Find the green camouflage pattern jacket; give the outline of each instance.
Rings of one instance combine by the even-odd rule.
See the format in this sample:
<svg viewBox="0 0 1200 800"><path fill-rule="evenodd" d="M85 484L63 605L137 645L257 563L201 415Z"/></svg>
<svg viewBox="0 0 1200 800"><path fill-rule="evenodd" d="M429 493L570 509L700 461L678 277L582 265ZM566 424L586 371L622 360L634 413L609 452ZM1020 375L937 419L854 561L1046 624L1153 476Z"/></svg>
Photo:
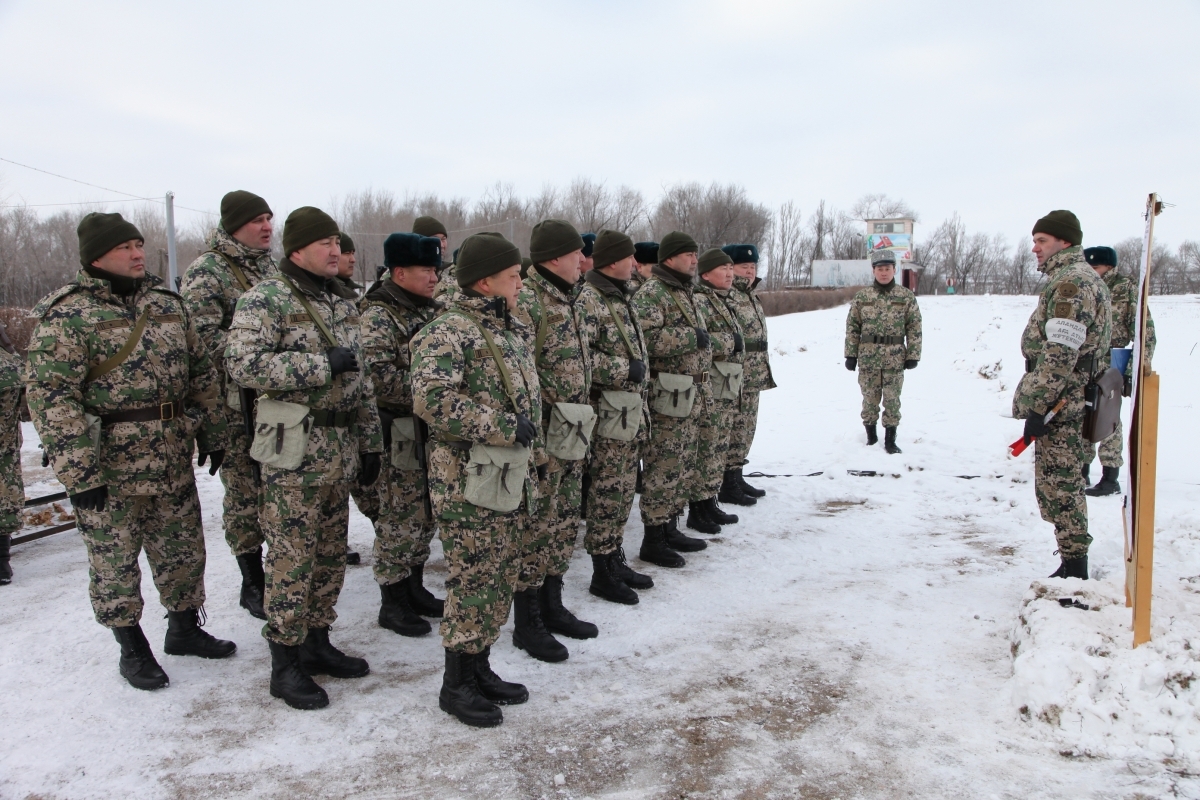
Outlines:
<svg viewBox="0 0 1200 800"><path fill-rule="evenodd" d="M576 307L573 294L574 287L560 287L547 277L543 267L534 266L517 299L517 316L528 325L529 334L533 336L534 355L540 387L544 423L549 424L551 406L557 402L588 404L591 382L591 368L589 347L581 310Z"/></svg>
<svg viewBox="0 0 1200 800"><path fill-rule="evenodd" d="M761 279L750 280L736 277L733 289L729 296L730 304L734 309L743 332L746 348L744 362L744 391L762 391L776 388L769 361L768 336L765 312L755 291Z"/></svg>
<svg viewBox="0 0 1200 800"><path fill-rule="evenodd" d="M591 383L596 389L642 392L646 390L646 381L636 385L629 382L630 361L636 359L648 364L645 340L631 304L634 287L627 281L624 288L598 271L592 269L585 277L576 305L581 315L583 330L590 347ZM617 327L618 321L634 350L633 355ZM610 313L610 306L617 316Z"/></svg>
<svg viewBox="0 0 1200 800"><path fill-rule="evenodd" d="M289 487L320 485L353 480L358 474L360 452L382 452L382 434L370 376L364 372L345 372L333 378L327 353L331 347L303 305L282 278L289 278L330 330L339 345L353 350L361 368L365 361L360 341L360 314L355 304L334 294L330 283L284 260L279 275L262 281L239 299L224 358L230 377L239 385L261 393L270 392L276 400L304 405L311 409L353 414L354 424L344 427L314 427L310 430L305 460L297 470L283 470L263 464L263 481Z"/></svg>
<svg viewBox="0 0 1200 800"><path fill-rule="evenodd" d="M652 276L635 293L632 304L645 338L652 371L695 375L710 371L712 359L711 349L698 347L696 328L706 329L707 322L695 298L693 281L660 265L654 265Z"/></svg>
<svg viewBox="0 0 1200 800"><path fill-rule="evenodd" d="M1134 329L1138 302L1137 293L1137 283L1129 276L1119 272L1115 269L1111 269L1102 277L1111 294L1111 336L1110 347L1115 348L1125 348L1130 346L1134 337ZM1156 331L1152 316L1147 306L1146 323L1146 359L1152 361L1156 345Z"/></svg>
<svg viewBox="0 0 1200 800"><path fill-rule="evenodd" d="M702 278L697 283L695 291L696 302L706 320L711 341L712 360L733 363L744 363L744 351L734 354L735 333L744 334L731 307L730 300L731 290L718 290Z"/></svg>
<svg viewBox="0 0 1200 800"><path fill-rule="evenodd" d="M1031 413L1045 414L1063 397L1069 402L1056 418L1061 422L1080 418L1084 410L1084 388L1094 374L1107 368L1110 363L1111 304L1109 291L1104 282L1085 261L1078 245L1060 251L1047 259L1039 268L1048 278L1022 336L1021 347L1028 368L1018 385L1014 395L1012 413L1015 418L1024 419Z"/></svg>
<svg viewBox="0 0 1200 800"><path fill-rule="evenodd" d="M452 262L444 268L434 289L434 298L439 300L444 303L449 302L449 298L443 296L449 293L454 293L459 289L455 273L455 266Z"/></svg>
<svg viewBox="0 0 1200 800"><path fill-rule="evenodd" d="M70 495L107 485L111 494L154 495L175 493L195 481L191 461L194 437L203 453L224 448L228 444L223 425L218 423L219 376L181 297L166 288L159 277L147 274L135 294L123 298L111 292L111 283L81 270L74 281L43 298L31 312L39 321L31 337L26 376L29 410L54 472ZM84 416L157 407L170 402L182 407L182 413L169 421L125 422L103 426L99 443L93 442ZM121 351L144 313L146 325L133 350L120 365L89 382L87 372Z"/></svg>
<svg viewBox="0 0 1200 800"><path fill-rule="evenodd" d="M23 360L18 353L11 353L0 345L0 458L5 453L19 449L21 442L20 420L21 414L22 393L25 387L22 372ZM4 484L4 478L0 475L0 485ZM18 457L16 466L19 472L20 464Z"/></svg>
<svg viewBox="0 0 1200 800"><path fill-rule="evenodd" d="M432 322L425 326L411 342L412 362L411 372L414 412L429 425L433 446L429 462L430 492L441 519L485 519L497 513L468 503L463 496L468 451L455 443L479 443L498 446L516 445L517 413L507 393L499 366L479 329L482 325L492 336L510 376L517 409L542 431L541 400L538 379L530 348L531 337L522 321L508 313L504 299L478 296L460 290L446 309ZM530 446L534 465L547 462L540 435ZM535 491L536 481L531 467L527 498Z"/></svg>
<svg viewBox="0 0 1200 800"><path fill-rule="evenodd" d="M861 290L853 298L847 318L844 356L858 358L858 368L874 370L903 370L905 360L920 360L922 352L922 320L915 293L894 282L883 288L876 283ZM902 340L894 344L873 342L870 337L892 337Z"/></svg>
<svg viewBox="0 0 1200 800"><path fill-rule="evenodd" d="M412 359L409 344L416 333L436 317L441 306L435 301L407 293L390 280L385 280L370 291L360 303L361 317L361 339L365 359L364 368L369 372L378 405L399 416L412 416L413 402L410 375Z"/></svg>

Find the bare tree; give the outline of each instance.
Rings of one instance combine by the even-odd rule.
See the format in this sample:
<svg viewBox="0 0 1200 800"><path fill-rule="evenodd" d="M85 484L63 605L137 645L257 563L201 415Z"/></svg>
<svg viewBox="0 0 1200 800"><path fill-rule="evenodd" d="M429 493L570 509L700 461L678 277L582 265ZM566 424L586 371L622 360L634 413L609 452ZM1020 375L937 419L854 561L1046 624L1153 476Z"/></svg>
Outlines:
<svg viewBox="0 0 1200 800"><path fill-rule="evenodd" d="M876 219L889 219L906 218L919 221L919 214L902 199L893 199L884 194L867 194L860 197L852 207L850 212L851 216L859 220Z"/></svg>

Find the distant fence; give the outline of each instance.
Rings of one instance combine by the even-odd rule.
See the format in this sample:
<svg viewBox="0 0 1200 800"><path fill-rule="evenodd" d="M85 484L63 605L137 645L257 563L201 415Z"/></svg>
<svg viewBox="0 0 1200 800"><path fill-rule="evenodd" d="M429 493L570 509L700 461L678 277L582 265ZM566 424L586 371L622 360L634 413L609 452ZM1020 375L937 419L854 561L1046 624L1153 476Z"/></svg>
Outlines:
<svg viewBox="0 0 1200 800"><path fill-rule="evenodd" d="M861 287L826 288L822 287L803 287L757 293L767 316L776 316L793 313L831 308L848 303Z"/></svg>

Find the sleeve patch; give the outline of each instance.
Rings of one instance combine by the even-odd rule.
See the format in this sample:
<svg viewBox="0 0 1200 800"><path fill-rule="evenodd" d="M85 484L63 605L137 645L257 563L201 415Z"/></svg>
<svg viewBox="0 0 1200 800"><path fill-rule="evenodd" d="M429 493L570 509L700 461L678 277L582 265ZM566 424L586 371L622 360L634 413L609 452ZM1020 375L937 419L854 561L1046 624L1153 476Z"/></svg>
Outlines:
<svg viewBox="0 0 1200 800"><path fill-rule="evenodd" d="M112 319L95 324L96 331L101 332L109 330L124 328L128 328L132 326L131 322L125 319Z"/></svg>
<svg viewBox="0 0 1200 800"><path fill-rule="evenodd" d="M291 325L305 323L311 323L313 318L307 313L297 313L295 314L288 314L286 318L287 324Z"/></svg>
<svg viewBox="0 0 1200 800"><path fill-rule="evenodd" d="M1075 316L1075 312L1074 305L1069 302L1059 301L1055 303L1054 312L1054 317L1070 319Z"/></svg>
<svg viewBox="0 0 1200 800"><path fill-rule="evenodd" d="M172 313L168 314L157 315L155 319L157 323L162 324L174 323L179 324L183 324L183 319L181 315Z"/></svg>
<svg viewBox="0 0 1200 800"><path fill-rule="evenodd" d="M1085 325L1073 320L1056 318L1048 321L1045 327L1047 342L1061 344L1079 350L1086 340L1087 329Z"/></svg>
<svg viewBox="0 0 1200 800"><path fill-rule="evenodd" d="M1070 299L1076 297L1079 293L1079 287L1073 283L1068 282L1061 285L1057 290L1057 295L1063 298Z"/></svg>

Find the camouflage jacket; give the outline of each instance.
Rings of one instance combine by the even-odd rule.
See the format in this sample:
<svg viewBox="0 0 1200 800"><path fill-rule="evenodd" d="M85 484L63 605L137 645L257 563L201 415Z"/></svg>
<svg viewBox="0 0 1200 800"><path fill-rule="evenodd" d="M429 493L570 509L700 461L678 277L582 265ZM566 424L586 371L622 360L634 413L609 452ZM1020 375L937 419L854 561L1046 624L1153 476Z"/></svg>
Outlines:
<svg viewBox="0 0 1200 800"><path fill-rule="evenodd" d="M1137 283L1130 277L1114 269L1109 270L1102 278L1111 293L1111 336L1110 347L1115 348L1124 348L1132 345L1138 300L1137 295ZM1156 331L1152 316L1147 306L1146 323L1146 358L1152 361L1156 343Z"/></svg>
<svg viewBox="0 0 1200 800"><path fill-rule="evenodd" d="M354 282L353 278L346 278L336 277L331 280L331 284L334 294L344 299L354 301L358 301L364 287Z"/></svg>
<svg viewBox="0 0 1200 800"><path fill-rule="evenodd" d="M306 309L284 280L285 276L295 285L332 333L339 345L353 349L361 367L365 361L360 342L360 316L356 305L332 293L329 283L285 260L278 276L262 281L239 300L225 354L226 369L237 384L261 392L272 392L274 399L304 405L311 409L353 414L354 424L344 427L312 427L304 462L296 471L286 471L263 465L263 480L285 486L309 486L352 480L357 476L360 452L382 452L382 435L370 377L366 372L345 372L333 378L327 353L331 347Z"/></svg>
<svg viewBox="0 0 1200 800"><path fill-rule="evenodd" d="M631 305L633 287L627 282L624 289L601 273L593 270L586 275L577 303L582 319L583 329L590 347L591 383L595 388L639 392L645 390L647 383L631 384L628 379L631 360L636 359L648 363L645 340ZM634 350L633 355L617 327L618 322ZM609 307L619 315L614 319Z"/></svg>
<svg viewBox="0 0 1200 800"><path fill-rule="evenodd" d="M434 301L413 296L389 280L381 283L364 297L360 304L361 314L361 338L365 361L362 367L369 372L373 385L377 404L401 416L412 415L412 393L410 380L411 358L409 343L416 333L436 316L440 306Z"/></svg>
<svg viewBox="0 0 1200 800"><path fill-rule="evenodd" d="M11 353L0 345L0 455L20 448L20 423L22 395L24 385L21 367L23 362L19 354ZM0 477L0 484L4 479Z"/></svg>
<svg viewBox="0 0 1200 800"><path fill-rule="evenodd" d="M442 296L454 292L459 288L457 282L455 271L455 266L453 263L446 266L440 275L434 291L434 298L448 303L448 299Z"/></svg>
<svg viewBox="0 0 1200 800"><path fill-rule="evenodd" d="M893 282L885 289L876 284L863 288L853 298L847 318L844 356L858 358L858 369L903 370L905 360L920 360L922 352L922 320L915 293ZM893 337L894 343L872 342L872 337Z"/></svg>
<svg viewBox="0 0 1200 800"><path fill-rule="evenodd" d="M1080 247L1074 245L1048 258L1039 268L1048 278L1022 336L1021 347L1028 369L1018 385L1013 400L1013 417L1023 419L1031 413L1045 414L1063 397L1069 403L1055 418L1060 421L1078 419L1084 411L1084 388L1094 374L1109 366L1111 300L1109 292L1103 281L1083 259Z"/></svg>
<svg viewBox="0 0 1200 800"><path fill-rule="evenodd" d="M765 313L755 290L760 281L756 278L753 282L737 277L729 298L742 329L746 347L744 362L744 391L760 391L776 388L769 362L768 335Z"/></svg>
<svg viewBox="0 0 1200 800"><path fill-rule="evenodd" d="M459 291L449 306L432 322L425 326L411 342L412 361L411 376L414 412L429 425L434 445L429 465L431 493L443 519L488 518L496 512L474 506L462 497L468 451L452 445L456 442L509 446L516 445L517 413L509 397L500 370L480 329L482 325L492 336L511 379L517 409L541 431L541 399L537 375L524 323L507 313L504 299L474 296ZM533 464L546 462L540 436L531 446ZM535 478L527 491L532 492Z"/></svg>
<svg viewBox="0 0 1200 800"><path fill-rule="evenodd" d="M712 360L739 364L744 362L744 351L734 354L735 332L744 336L730 303L731 290L718 290L702 278L698 281L695 291L695 299L706 320L711 341Z"/></svg>
<svg viewBox="0 0 1200 800"><path fill-rule="evenodd" d="M570 291L564 291L547 278L541 267L534 267L517 299L518 315L527 324L534 341L533 350L540 386L544 424L549 423L551 405L558 402L587 404L591 383L591 368L589 347L581 310L577 308Z"/></svg>
<svg viewBox="0 0 1200 800"><path fill-rule="evenodd" d="M652 275L635 294L632 303L647 344L651 370L677 374L695 375L710 371L712 359L711 349L698 347L696 328L705 329L707 323L693 294L694 282L657 264Z"/></svg>
<svg viewBox="0 0 1200 800"><path fill-rule="evenodd" d="M81 270L75 280L41 300L31 314L40 319L31 337L26 380L30 413L56 476L71 495L107 484L110 493L155 495L176 492L195 481L192 468L193 438L199 434L199 449L205 453L227 446L223 425L214 424L219 392L218 374L181 297L164 287L160 278L148 274L135 294L123 298L111 292L111 283ZM100 417L117 412L158 407L169 402L182 408L173 420L104 424L99 444L92 441L84 413ZM146 315L144 330L127 358L113 369L89 382L87 372L121 351L142 315Z"/></svg>

